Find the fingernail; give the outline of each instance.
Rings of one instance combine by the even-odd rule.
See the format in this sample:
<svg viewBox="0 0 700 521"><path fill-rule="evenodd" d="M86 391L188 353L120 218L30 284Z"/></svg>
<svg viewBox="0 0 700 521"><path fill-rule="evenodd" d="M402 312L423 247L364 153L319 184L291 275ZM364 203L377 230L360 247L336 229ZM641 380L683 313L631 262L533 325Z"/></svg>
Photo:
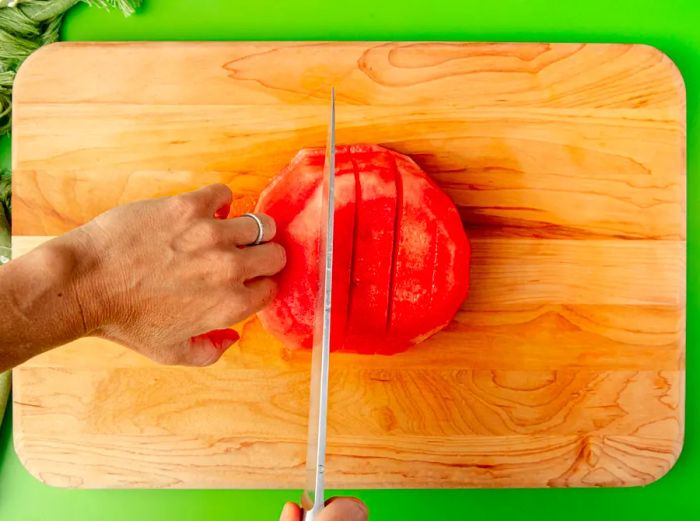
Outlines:
<svg viewBox="0 0 700 521"><path fill-rule="evenodd" d="M206 334L214 346L218 349L223 350L227 349L239 340L239 334L235 330L227 329L223 329L219 330L214 330L207 333Z"/></svg>
<svg viewBox="0 0 700 521"><path fill-rule="evenodd" d="M230 210L230 206L228 205L224 205L215 212L214 217L214 218L219 219L226 219L228 216Z"/></svg>
<svg viewBox="0 0 700 521"><path fill-rule="evenodd" d="M345 508L344 509L349 516L348 521L366 521L368 518L368 508L360 499L353 497L340 497L338 498L333 498L327 502L327 504L334 503L342 504Z"/></svg>
<svg viewBox="0 0 700 521"><path fill-rule="evenodd" d="M367 506L362 502L358 500L355 500L355 504L358 508L358 510L356 516L355 516L357 521L367 521L368 519L368 514L369 514Z"/></svg>

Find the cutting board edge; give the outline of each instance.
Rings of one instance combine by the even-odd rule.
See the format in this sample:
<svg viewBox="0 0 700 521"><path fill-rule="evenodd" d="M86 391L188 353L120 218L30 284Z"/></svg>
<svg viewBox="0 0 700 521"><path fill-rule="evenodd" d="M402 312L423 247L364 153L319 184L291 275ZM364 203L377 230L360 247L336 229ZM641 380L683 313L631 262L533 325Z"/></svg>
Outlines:
<svg viewBox="0 0 700 521"><path fill-rule="evenodd" d="M670 55L659 47L645 42L633 43L605 42L556 42L534 41L479 41L457 40L334 40L291 40L215 41L200 40L184 41L115 41L58 41L43 46L30 54L22 63L16 74L13 85L13 112L15 104L23 102L22 96L24 88L25 75L32 73L37 61L40 65L41 60L48 59L55 53L59 53L66 49L78 49L100 47L108 48L143 47L157 48L173 46L187 47L193 45L206 45L212 47L225 47L234 43L238 44L263 47L272 45L283 47L330 45L344 47L356 47L398 45L404 46L425 45L553 45L561 47L635 48L642 49L652 55L656 55L669 69L670 80L681 95L681 119L685 135L687 116L687 93L686 82L680 67Z"/></svg>
<svg viewBox="0 0 700 521"><path fill-rule="evenodd" d="M369 480L364 477L360 481L328 479L327 488L335 490L391 490L395 489L406 490L420 490L437 489L441 490L547 488L551 489L572 488L584 489L589 488L632 488L649 486L665 478L675 467L681 455L683 442L682 435L678 440L671 440L672 460L657 472L643 475L636 480L627 478L621 482L607 483L588 480L584 482L580 481L573 485L558 486L535 481L518 481L503 485L494 481L469 481L445 483L439 480L426 480L417 485L414 480L407 488L402 480ZM43 484L51 487L63 489L98 490L112 489L117 490L160 490L164 489L181 490L293 490L302 488L301 480L287 480L267 481L246 479L241 481L229 480L219 483L198 481L203 485L193 486L190 481L183 481L179 484L169 485L155 484L151 486L138 486L128 483L128 476L120 477L118 482L107 480L100 482L86 475L59 473L31 464L29 458L23 450L23 444L14 431L13 440L17 457L22 465L31 476ZM143 476L134 480L143 482ZM86 482L94 485L85 485Z"/></svg>

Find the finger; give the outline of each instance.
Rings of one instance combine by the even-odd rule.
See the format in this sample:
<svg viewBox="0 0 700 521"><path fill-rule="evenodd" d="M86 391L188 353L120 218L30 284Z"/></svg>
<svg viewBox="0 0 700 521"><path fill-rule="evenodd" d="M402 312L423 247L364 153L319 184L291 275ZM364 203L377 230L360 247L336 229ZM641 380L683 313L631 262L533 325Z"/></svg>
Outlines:
<svg viewBox="0 0 700 521"><path fill-rule="evenodd" d="M280 517L280 521L301 521L301 512L300 508L297 504L289 502L285 504Z"/></svg>
<svg viewBox="0 0 700 521"><path fill-rule="evenodd" d="M245 246L253 244L258 237L259 229L257 222L252 217L243 215L238 217L221 221L220 224L225 230L225 235L232 244L240 246ZM255 214L260 220L263 226L263 233L262 242L267 242L273 239L276 233L276 224L273 218L265 214Z"/></svg>
<svg viewBox="0 0 700 521"><path fill-rule="evenodd" d="M273 300L277 289L276 283L271 278L258 278L245 283L247 290L247 303L248 305L247 314L252 315L266 306Z"/></svg>
<svg viewBox="0 0 700 521"><path fill-rule="evenodd" d="M271 276L279 272L286 265L286 254L284 248L280 245L276 243L266 243L259 245L250 247L238 252L247 279L251 279L262 276Z"/></svg>
<svg viewBox="0 0 700 521"><path fill-rule="evenodd" d="M326 502L326 506L321 512L317 521L367 521L368 517L368 509L360 499L348 497L333 498Z"/></svg>
<svg viewBox="0 0 700 521"><path fill-rule="evenodd" d="M183 197L192 201L201 212L202 216L222 218L221 215L227 216L232 200L232 192L230 188L223 184L211 184L195 191L182 194Z"/></svg>
<svg viewBox="0 0 700 521"><path fill-rule="evenodd" d="M229 329L218 329L190 338L181 365L200 366L207 366L216 362L230 346L234 344L239 339L239 335L236 331Z"/></svg>

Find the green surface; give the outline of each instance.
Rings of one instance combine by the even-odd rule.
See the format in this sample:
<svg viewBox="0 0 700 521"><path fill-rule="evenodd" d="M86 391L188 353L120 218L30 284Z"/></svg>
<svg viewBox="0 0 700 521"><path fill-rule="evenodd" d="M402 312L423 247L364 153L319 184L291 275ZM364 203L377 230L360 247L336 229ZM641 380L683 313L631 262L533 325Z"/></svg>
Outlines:
<svg viewBox="0 0 700 521"><path fill-rule="evenodd" d="M654 44L672 57L684 75L688 92L688 161L689 183L688 363L686 444L679 462L665 478L647 488L586 490L508 490L360 491L356 493L369 504L373 520L533 519L654 518L700 511L700 415L698 405L700 390L694 377L700 364L693 350L700 328L694 320L700 312L697 245L700 215L694 205L700 195L698 183L700 56L700 2L693 0L671 2L590 0L585 3L547 0L485 2L481 0L419 2L415 1L355 0L350 8L346 3L310 0L283 1L279 0L145 0L145 7L132 19L81 6L69 14L63 36L69 40L150 40L333 39L353 40L412 39L499 41L629 42ZM4 521L119 520L276 520L283 501L297 499L298 491L91 491L52 489L38 482L23 469L11 446L11 420L7 417L0 433L0 518ZM0 142L4 165L8 148Z"/></svg>

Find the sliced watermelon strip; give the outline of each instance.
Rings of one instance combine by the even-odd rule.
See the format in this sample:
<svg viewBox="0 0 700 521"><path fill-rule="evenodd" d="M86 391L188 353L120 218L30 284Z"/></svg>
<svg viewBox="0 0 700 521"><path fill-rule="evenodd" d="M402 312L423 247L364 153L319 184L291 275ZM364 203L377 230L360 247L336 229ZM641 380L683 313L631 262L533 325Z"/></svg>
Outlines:
<svg viewBox="0 0 700 521"><path fill-rule="evenodd" d="M364 152L353 153L358 190L357 195L359 203L356 207L355 250L352 268L352 287L350 298L349 320L346 335L345 346L358 352L373 353L377 350L376 339L386 336L389 312L395 222L397 210L396 171L389 155Z"/></svg>

